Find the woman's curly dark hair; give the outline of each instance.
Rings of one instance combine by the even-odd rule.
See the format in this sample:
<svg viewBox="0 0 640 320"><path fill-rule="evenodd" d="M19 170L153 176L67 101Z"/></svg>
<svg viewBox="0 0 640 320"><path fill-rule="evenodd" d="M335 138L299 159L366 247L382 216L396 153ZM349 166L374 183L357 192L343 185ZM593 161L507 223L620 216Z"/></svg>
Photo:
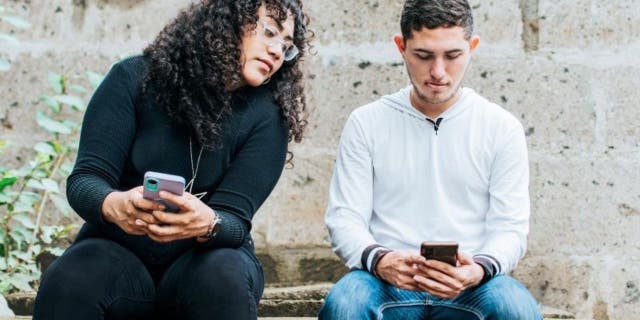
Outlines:
<svg viewBox="0 0 640 320"><path fill-rule="evenodd" d="M285 21L290 13L293 17L295 24L293 38L293 42L301 51L294 61L285 62L277 73L273 75L269 83L275 100L288 124L289 141L301 142L307 122L306 102L302 82L302 75L299 62L309 44L312 33L307 30L308 18L303 12L301 0L203 0L182 11L175 20L164 28L151 45L144 50L144 55L151 60L148 74L142 86L143 92L152 92L147 88L153 88L156 100L166 113L179 124L189 126L202 145L209 149L219 146L222 132L221 120L232 111L232 92L225 88L229 83L238 83L242 81L241 50L241 39L244 32L251 32L256 29L259 7L264 3L271 17L281 22Z"/></svg>

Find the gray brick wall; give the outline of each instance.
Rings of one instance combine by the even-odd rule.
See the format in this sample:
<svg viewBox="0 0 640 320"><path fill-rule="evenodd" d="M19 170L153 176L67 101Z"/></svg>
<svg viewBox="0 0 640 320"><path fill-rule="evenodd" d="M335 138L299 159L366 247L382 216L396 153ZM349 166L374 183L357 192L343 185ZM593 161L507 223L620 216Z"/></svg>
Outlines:
<svg viewBox="0 0 640 320"><path fill-rule="evenodd" d="M640 179L640 93L640 61L640 0L500 0L471 2L475 10L477 31L482 40L465 83L518 116L527 131L531 166L532 222L528 253L515 273L542 303L574 311L578 318L624 319L640 310ZM339 132L351 110L407 84L405 70L390 38L399 31L400 1L331 1L309 0L304 2L316 33L315 55L306 59L307 91L313 112L306 141L293 147L296 168L286 170L276 189L257 216L253 233L261 253L274 259L272 281L303 281L314 276L299 269L312 267L314 258L329 269L328 261L337 261L330 251L323 216ZM32 115L46 84L46 71L74 74L88 69L106 72L110 63L127 54L139 52L188 1L170 0L1 0L3 4L33 23L32 29L14 32L22 41L21 47L0 46L0 54L12 58L12 71L0 74L0 134L18 147L29 149L39 135ZM13 162L19 153L3 154L3 162Z"/></svg>

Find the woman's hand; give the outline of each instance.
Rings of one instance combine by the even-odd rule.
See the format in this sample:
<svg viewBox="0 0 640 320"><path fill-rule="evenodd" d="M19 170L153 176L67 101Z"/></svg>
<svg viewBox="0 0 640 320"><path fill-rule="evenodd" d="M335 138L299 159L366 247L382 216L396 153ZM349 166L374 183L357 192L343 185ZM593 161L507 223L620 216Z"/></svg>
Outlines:
<svg viewBox="0 0 640 320"><path fill-rule="evenodd" d="M102 205L102 213L104 220L115 224L128 234L135 235L143 235L147 233L147 229L135 223L138 220L143 221L148 224L152 224L157 223L156 219L149 213L155 210L164 210L163 206L151 200L144 199L142 195L143 189L141 186L129 190L120 192L118 191L108 194Z"/></svg>
<svg viewBox="0 0 640 320"><path fill-rule="evenodd" d="M153 217L156 219L157 223L149 223L145 220L141 219L135 223L142 227L146 227L148 236L155 241L160 242L167 242L206 235L214 219L216 219L215 213L212 209L190 193L186 192L181 196L176 195L162 190L158 195L163 199L169 201L180 208L180 213L169 213L157 210L152 212Z"/></svg>

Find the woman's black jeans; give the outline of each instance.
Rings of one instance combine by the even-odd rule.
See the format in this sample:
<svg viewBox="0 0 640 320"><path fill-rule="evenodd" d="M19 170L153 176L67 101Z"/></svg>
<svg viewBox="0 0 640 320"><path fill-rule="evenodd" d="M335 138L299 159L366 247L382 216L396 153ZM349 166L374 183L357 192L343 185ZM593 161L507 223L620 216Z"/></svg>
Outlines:
<svg viewBox="0 0 640 320"><path fill-rule="evenodd" d="M33 320L63 319L67 320L78 319L88 320L93 319L241 319L256 319L258 303L264 287L264 279L261 267L254 255L247 250L226 248L213 249L195 248L186 252L155 279L145 265L133 253L111 240L99 238L86 238L76 243L51 265L43 276L35 303Z"/></svg>

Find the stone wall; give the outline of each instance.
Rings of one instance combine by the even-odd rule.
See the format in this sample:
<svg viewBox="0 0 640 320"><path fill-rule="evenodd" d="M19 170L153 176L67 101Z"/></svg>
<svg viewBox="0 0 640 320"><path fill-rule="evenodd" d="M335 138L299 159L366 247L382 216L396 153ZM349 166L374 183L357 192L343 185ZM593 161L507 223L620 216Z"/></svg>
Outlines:
<svg viewBox="0 0 640 320"><path fill-rule="evenodd" d="M624 319L640 310L640 148L640 95L636 89L640 84L640 54L640 0L502 0L474 1L476 29L482 40L465 83L515 114L522 121L528 136L531 170L532 221L528 253L515 273L542 303L574 311L579 318ZM344 271L331 251L322 219L340 130L352 109L408 84L403 63L390 38L399 31L400 1L331 1L309 0L305 2L316 35L314 56L306 59L307 91L313 112L306 141L293 147L296 167L287 170L256 218L253 233L270 282L294 282L336 280ZM71 74L94 70L105 73L112 62L125 55L139 52L188 0L0 0L33 24L32 28L14 33L23 41L19 48L0 44L0 54L11 57L12 67L8 73L0 73L0 135L27 151L39 135L32 115L40 94L46 86L46 71ZM19 153L2 155L2 162L14 162Z"/></svg>

